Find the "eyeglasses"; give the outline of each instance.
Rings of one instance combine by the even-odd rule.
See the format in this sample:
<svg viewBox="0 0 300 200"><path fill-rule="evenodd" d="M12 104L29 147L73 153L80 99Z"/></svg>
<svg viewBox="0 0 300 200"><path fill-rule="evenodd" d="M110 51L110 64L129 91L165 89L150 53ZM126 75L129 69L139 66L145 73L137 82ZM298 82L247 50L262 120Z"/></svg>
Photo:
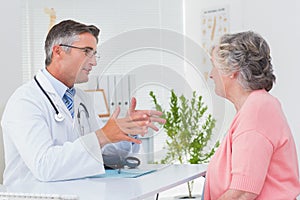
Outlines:
<svg viewBox="0 0 300 200"><path fill-rule="evenodd" d="M97 54L97 51L90 47L78 47L70 45L62 44L58 45L60 46L72 48L78 49L84 52L87 57L92 58L94 55L97 60L101 57Z"/></svg>

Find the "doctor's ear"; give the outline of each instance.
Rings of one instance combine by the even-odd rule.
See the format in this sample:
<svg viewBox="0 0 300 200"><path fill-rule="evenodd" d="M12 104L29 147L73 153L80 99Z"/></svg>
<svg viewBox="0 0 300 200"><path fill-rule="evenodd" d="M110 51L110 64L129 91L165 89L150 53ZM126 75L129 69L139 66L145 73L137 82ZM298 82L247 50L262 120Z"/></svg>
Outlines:
<svg viewBox="0 0 300 200"><path fill-rule="evenodd" d="M55 54L60 55L62 48L63 47L57 45L52 47L54 48L51 50L53 50L53 54Z"/></svg>

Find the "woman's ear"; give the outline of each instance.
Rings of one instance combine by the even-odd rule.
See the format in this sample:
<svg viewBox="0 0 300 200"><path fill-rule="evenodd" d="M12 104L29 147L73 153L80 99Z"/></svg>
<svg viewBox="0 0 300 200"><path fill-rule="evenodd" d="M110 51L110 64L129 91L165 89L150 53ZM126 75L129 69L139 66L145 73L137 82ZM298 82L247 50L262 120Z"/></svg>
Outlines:
<svg viewBox="0 0 300 200"><path fill-rule="evenodd" d="M237 78L238 72L234 72L229 76L232 80L233 79Z"/></svg>

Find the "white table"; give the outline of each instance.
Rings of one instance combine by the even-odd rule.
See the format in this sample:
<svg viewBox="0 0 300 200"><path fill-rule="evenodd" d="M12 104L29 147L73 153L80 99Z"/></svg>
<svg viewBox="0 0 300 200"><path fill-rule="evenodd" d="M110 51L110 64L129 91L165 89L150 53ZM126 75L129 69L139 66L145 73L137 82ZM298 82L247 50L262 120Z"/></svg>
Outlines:
<svg viewBox="0 0 300 200"><path fill-rule="evenodd" d="M77 195L80 200L99 200L103 199L114 200L141 199L149 197L154 197L156 194L192 180L202 176L206 170L207 166L205 165L170 165L170 166L149 174L136 178L92 178L67 181L45 183L36 181L37 182L24 183L21 185L10 186L6 188L6 192L40 193L51 194Z"/></svg>

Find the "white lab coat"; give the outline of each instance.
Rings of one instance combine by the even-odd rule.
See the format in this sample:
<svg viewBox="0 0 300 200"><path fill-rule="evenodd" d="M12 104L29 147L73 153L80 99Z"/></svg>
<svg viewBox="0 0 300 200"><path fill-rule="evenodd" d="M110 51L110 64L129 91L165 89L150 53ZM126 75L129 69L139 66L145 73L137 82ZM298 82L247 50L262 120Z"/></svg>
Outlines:
<svg viewBox="0 0 300 200"><path fill-rule="evenodd" d="M47 98L33 79L16 90L9 100L4 111L1 122L3 134L5 157L5 169L3 177L5 185L9 185L19 181L25 181L35 179L42 181L50 181L74 179L86 177L104 173L103 159L99 144L95 133L87 131L81 137L81 131L78 130L78 125L76 121L76 112L73 120L65 105L43 73L40 71L37 75L37 79L54 103L65 119L59 122L54 119L55 111ZM75 98L75 109L78 109L80 98ZM90 120L94 130L98 126L96 121ZM114 145L112 149L118 149ZM77 94L80 95L80 89ZM109 147L107 153L109 154Z"/></svg>

